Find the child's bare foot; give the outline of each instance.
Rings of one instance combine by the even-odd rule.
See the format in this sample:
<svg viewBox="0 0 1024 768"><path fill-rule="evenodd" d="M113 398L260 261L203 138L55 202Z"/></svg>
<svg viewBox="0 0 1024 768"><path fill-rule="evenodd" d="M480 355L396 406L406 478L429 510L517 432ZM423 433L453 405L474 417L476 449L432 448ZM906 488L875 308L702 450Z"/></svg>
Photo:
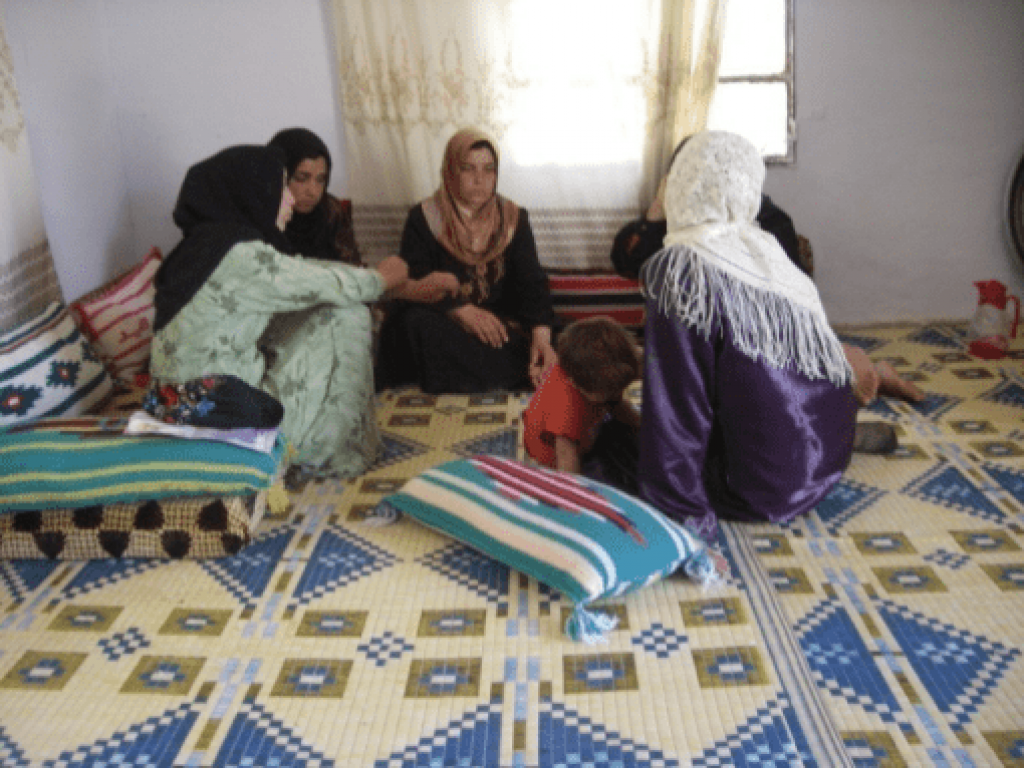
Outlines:
<svg viewBox="0 0 1024 768"><path fill-rule="evenodd" d="M918 403L926 399L926 393L913 383L902 378L889 363L884 361L875 364L875 369L879 377L878 393L884 395L899 398L912 403Z"/></svg>

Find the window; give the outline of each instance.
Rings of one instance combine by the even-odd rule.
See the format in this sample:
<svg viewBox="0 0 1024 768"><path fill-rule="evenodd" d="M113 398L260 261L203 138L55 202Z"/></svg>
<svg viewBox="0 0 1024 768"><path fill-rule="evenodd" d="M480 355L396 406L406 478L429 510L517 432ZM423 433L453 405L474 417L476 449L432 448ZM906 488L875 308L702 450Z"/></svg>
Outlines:
<svg viewBox="0 0 1024 768"><path fill-rule="evenodd" d="M768 162L792 162L794 158L795 108L793 71L793 17L792 0L729 0L719 76L719 83L709 117L709 128L727 130L741 134L753 142Z"/></svg>

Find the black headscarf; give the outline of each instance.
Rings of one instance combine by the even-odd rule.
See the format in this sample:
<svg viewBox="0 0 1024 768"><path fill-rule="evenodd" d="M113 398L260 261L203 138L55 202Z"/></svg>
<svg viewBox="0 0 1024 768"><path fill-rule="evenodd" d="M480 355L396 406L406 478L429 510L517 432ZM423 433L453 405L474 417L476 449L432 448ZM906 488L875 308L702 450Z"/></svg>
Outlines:
<svg viewBox="0 0 1024 768"><path fill-rule="evenodd" d="M190 168L185 177L172 217L183 233L183 239L166 257L155 278L155 330L164 327L199 290L231 249L240 242L264 241L282 253L292 253L288 239L276 226L284 188L285 159L281 150L260 146L234 146L226 149Z"/></svg>
<svg viewBox="0 0 1024 768"><path fill-rule="evenodd" d="M288 176L290 180L299 165L306 160L325 159L327 176L324 194L314 209L304 214L295 211L285 231L296 253L313 258L337 260L334 241L335 229L330 212L326 187L329 183L332 169L332 159L326 144L311 130L296 127L280 131L269 141L269 146L279 148L285 153Z"/></svg>

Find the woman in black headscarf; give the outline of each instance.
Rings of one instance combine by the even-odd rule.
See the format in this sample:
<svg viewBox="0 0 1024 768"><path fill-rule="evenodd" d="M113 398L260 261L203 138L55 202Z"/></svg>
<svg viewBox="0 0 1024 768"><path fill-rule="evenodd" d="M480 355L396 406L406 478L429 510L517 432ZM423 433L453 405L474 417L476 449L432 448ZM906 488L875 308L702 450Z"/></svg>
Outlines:
<svg viewBox="0 0 1024 768"><path fill-rule="evenodd" d="M295 199L293 216L286 229L285 233L296 253L309 257L363 266L354 236L351 205L349 201L336 198L326 191L329 184L332 170L332 159L326 144L314 133L304 128L291 128L278 132L270 141L268 146L280 148L285 154L288 177L288 187Z"/></svg>
<svg viewBox="0 0 1024 768"><path fill-rule="evenodd" d="M287 187L283 152L271 147L235 146L194 165L187 173L174 210L174 222L182 229L183 239L166 258L156 277L156 312L151 371L160 382L181 383L209 375L230 374L275 396L285 408L282 430L295 449L295 463L332 474L354 476L363 473L376 457L380 444L375 417L370 342L370 313L366 304L379 298L383 291L405 282L405 264L395 256L373 270L288 256L292 247L283 232L295 203Z"/></svg>

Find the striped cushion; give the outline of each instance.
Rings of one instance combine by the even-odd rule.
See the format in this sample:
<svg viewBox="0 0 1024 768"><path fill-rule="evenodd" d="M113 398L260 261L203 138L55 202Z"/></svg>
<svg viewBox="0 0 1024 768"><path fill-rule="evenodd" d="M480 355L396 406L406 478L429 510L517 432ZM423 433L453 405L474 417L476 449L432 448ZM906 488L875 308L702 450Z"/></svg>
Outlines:
<svg viewBox="0 0 1024 768"><path fill-rule="evenodd" d="M581 319L598 316L611 317L627 328L638 329L643 327L645 316L645 304L638 282L618 275L604 274L591 275L585 274L549 274L549 284L556 316L565 324Z"/></svg>
<svg viewBox="0 0 1024 768"><path fill-rule="evenodd" d="M42 313L0 337L0 429L41 418L83 414L104 401L112 391L113 383L106 369L63 305L53 301Z"/></svg>
<svg viewBox="0 0 1024 768"><path fill-rule="evenodd" d="M70 508L182 496L251 494L272 487L286 446L281 437L270 455L222 443L155 436L127 436L122 433L127 419L94 416L77 419L50 419L0 432L0 466L11 469L0 474L0 512Z"/></svg>
<svg viewBox="0 0 1024 768"><path fill-rule="evenodd" d="M162 253L154 246L142 262L106 285L73 302L69 307L80 326L115 376L123 381L147 369L153 332L154 306L154 288L153 279L162 262Z"/></svg>
<svg viewBox="0 0 1024 768"><path fill-rule="evenodd" d="M394 509L457 539L564 594L576 606L566 629L570 637L591 641L599 638L602 630L610 628L583 610L591 601L632 592L684 567L688 573L711 579L714 562L701 538L640 501L605 485L582 477L529 466L516 461L488 455L450 462L424 472L407 482L400 491L383 499L379 516L386 517Z"/></svg>

